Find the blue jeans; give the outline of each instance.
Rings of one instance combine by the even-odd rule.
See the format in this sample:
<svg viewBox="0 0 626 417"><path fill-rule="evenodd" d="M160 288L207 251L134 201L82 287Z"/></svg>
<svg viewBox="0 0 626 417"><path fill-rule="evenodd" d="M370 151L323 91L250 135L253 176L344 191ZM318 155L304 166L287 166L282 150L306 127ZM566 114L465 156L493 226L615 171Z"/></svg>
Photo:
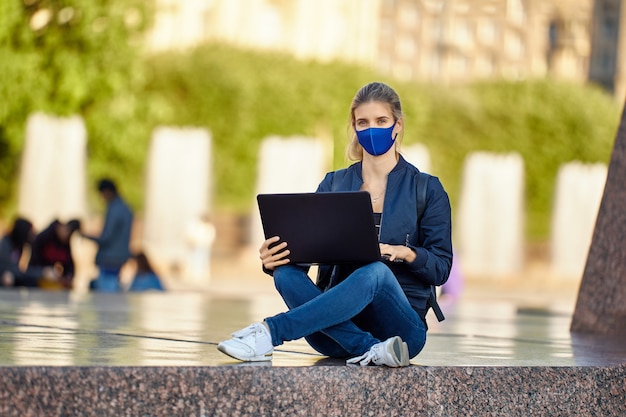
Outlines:
<svg viewBox="0 0 626 417"><path fill-rule="evenodd" d="M94 291L103 292L117 292L121 291L119 276L120 268L108 268L100 267L98 277L90 283L90 289Z"/></svg>
<svg viewBox="0 0 626 417"><path fill-rule="evenodd" d="M363 266L355 271L339 284L324 292L314 284L302 268L289 265L277 268L273 274L275 285L290 310L265 319L270 330L274 346L280 345L285 341L293 340L304 337L315 350L326 356L343 358L360 355L366 352L375 344L394 336L400 336L408 345L410 357L417 355L423 348L426 338L426 328L424 323L412 307L390 269L380 261Z"/></svg>

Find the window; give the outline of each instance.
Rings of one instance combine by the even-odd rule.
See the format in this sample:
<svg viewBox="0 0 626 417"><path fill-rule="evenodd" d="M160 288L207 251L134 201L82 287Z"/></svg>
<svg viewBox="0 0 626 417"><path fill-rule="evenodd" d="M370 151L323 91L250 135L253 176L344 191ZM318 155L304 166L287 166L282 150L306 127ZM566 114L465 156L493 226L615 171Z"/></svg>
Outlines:
<svg viewBox="0 0 626 417"><path fill-rule="evenodd" d="M398 41L396 45L396 53L403 59L410 59L416 55L416 44L412 37L408 36L402 36Z"/></svg>
<svg viewBox="0 0 626 417"><path fill-rule="evenodd" d="M419 14L417 9L414 3L409 3L411 4L406 4L402 7L399 8L398 13L399 18L398 19L400 26L404 29L412 30L416 28L419 24Z"/></svg>
<svg viewBox="0 0 626 417"><path fill-rule="evenodd" d="M468 46L472 44L473 38L470 23L464 20L456 23L454 29L454 41L457 45Z"/></svg>
<svg viewBox="0 0 626 417"><path fill-rule="evenodd" d="M492 20L486 20L478 25L478 37L480 41L486 44L490 45L494 44L497 37L498 30L496 22Z"/></svg>
<svg viewBox="0 0 626 417"><path fill-rule="evenodd" d="M510 20L516 23L520 24L524 22L525 18L525 12L522 0L507 0L507 15Z"/></svg>
<svg viewBox="0 0 626 417"><path fill-rule="evenodd" d="M522 39L518 33L508 32L505 38L505 48L506 52L509 57L521 58L523 54L524 50Z"/></svg>
<svg viewBox="0 0 626 417"><path fill-rule="evenodd" d="M607 38L614 39L616 38L617 28L617 24L614 17L612 16L607 16L604 18L603 27L603 32L605 37Z"/></svg>

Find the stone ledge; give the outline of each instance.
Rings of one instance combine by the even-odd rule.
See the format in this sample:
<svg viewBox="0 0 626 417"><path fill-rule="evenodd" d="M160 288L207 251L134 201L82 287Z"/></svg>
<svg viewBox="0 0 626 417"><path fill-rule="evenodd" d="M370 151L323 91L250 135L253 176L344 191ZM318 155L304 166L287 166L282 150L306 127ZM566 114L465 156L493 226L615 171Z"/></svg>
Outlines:
<svg viewBox="0 0 626 417"><path fill-rule="evenodd" d="M0 416L140 416L228 416L321 415L325 416L400 415L456 416L475 415L522 416L534 415L559 416L585 415L620 416L626 414L626 366L606 367L426 367L414 366L399 369L343 366L285 367L259 366L178 367L12 367L1 367L0 380Z"/></svg>

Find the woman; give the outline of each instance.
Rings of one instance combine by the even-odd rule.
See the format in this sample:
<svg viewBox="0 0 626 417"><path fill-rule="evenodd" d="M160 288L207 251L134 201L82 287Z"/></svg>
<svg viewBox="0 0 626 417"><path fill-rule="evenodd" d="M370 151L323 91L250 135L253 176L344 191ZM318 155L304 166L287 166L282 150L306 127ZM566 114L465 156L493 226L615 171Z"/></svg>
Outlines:
<svg viewBox="0 0 626 417"><path fill-rule="evenodd" d="M57 281L58 275L53 267L46 267L30 266L24 270L21 268L20 264L25 247L30 246L35 237L35 232L32 224L29 220L20 217L15 219L11 230L0 239L0 285L6 287L20 286L21 287L38 287L42 282L49 281Z"/></svg>
<svg viewBox="0 0 626 417"><path fill-rule="evenodd" d="M417 355L425 344L427 327L425 318L432 285L442 285L447 280L452 263L451 214L449 199L439 180L432 176L428 178L423 216L418 215L418 187L420 172L400 155L399 147L404 128L404 120L399 97L389 86L375 82L362 87L354 97L351 107L351 127L354 135L348 149L348 156L357 162L345 169L328 173L318 187L318 192L365 190L370 193L379 235L380 250L385 260L364 265L341 265L320 267L316 285L308 278L306 268L289 264L289 245L277 236L266 240L259 250L264 271L273 276L276 287L290 310L233 333L232 338L217 345L220 351L242 361L271 361L274 346L303 337L315 350L330 357L349 358L348 363L384 365L394 367L409 365L409 359Z"/></svg>
<svg viewBox="0 0 626 417"><path fill-rule="evenodd" d="M55 269L60 276L58 282L45 282L42 286L49 289L72 289L75 272L75 264L70 244L72 235L80 228L80 221L76 219L71 220L65 223L55 219L50 223L46 229L36 235L31 245L31 253L29 263L29 268L36 267L51 267Z"/></svg>

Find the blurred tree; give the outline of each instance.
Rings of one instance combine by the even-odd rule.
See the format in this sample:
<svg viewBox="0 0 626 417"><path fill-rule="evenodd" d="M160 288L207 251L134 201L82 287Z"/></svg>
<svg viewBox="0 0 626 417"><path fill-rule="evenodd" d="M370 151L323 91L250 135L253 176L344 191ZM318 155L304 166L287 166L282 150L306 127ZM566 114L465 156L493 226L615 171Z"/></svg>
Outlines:
<svg viewBox="0 0 626 417"><path fill-rule="evenodd" d="M548 234L557 173L562 164L573 161L608 163L619 119L620 108L608 94L593 85L579 85L551 79L540 80L512 81L495 80L447 88L427 87L427 99L417 103L410 94L406 104L415 106L421 114L418 134L430 149L437 172L443 178L454 204L458 195L464 160L468 153L479 150L502 153L517 152L522 156L525 166L526 235L533 240L545 239Z"/></svg>
<svg viewBox="0 0 626 417"><path fill-rule="evenodd" d="M443 86L408 83L388 79L364 68L337 63L302 62L281 54L244 51L220 45L204 45L188 52L159 54L148 59L146 87L149 101L163 123L203 126L211 130L214 142L217 203L222 209L245 211L250 209L254 189L258 148L262 139L269 135L318 135L322 132L333 137L335 169L349 164L345 157L350 102L357 89L367 82L378 80L390 83L401 96L406 120L405 144L420 142L428 146L433 162L433 174L441 177L450 195L454 209L458 200L464 159L471 151L519 152L525 162L528 237L542 239L547 236L556 174L561 164L575 160L586 162L608 162L619 117L619 108L609 95L594 87L547 80L508 81L494 80L466 85Z"/></svg>
<svg viewBox="0 0 626 417"><path fill-rule="evenodd" d="M0 98L0 206L5 207L12 196L27 116L34 111L41 111L55 115L88 114L96 102L115 100L140 90L142 79L140 46L143 32L151 22L151 1L141 0L0 0ZM89 151L103 160L116 160L121 147L126 152L131 150L132 143L124 141L124 131L117 133L112 143L104 146L89 139Z"/></svg>
<svg viewBox="0 0 626 417"><path fill-rule="evenodd" d="M142 0L0 0L0 141L0 207L6 207L16 175L26 119L31 112L40 110L60 115L78 113L86 119L89 138L88 180L92 181L104 175L117 179L130 203L140 212L143 199L144 163L152 130L157 125L207 127L214 137L216 209L249 212L253 198L258 148L262 139L272 134L322 136L333 140L334 169L348 165L345 155L350 100L361 85L374 80L389 82L401 96L406 117L405 144L423 142L431 152L434 173L442 178L455 208L464 159L470 151L520 152L525 161L529 235L540 238L547 237L555 176L559 165L572 160L607 163L619 118L619 108L609 96L595 88L546 80L518 81L495 80L468 85L448 87L401 82L381 76L370 69L339 63L302 62L284 54L240 50L223 45L209 44L188 50L148 54L141 50L142 35L151 20L151 2Z"/></svg>
<svg viewBox="0 0 626 417"><path fill-rule="evenodd" d="M243 51L227 46L210 44L185 52L169 52L149 57L147 67L148 75L147 90L153 110L158 111L161 122L167 124L200 126L208 128L212 132L214 144L216 183L217 191L216 204L223 208L240 212L248 211L253 200L258 149L261 141L269 135L305 135L313 137L324 135L335 138L335 166L345 166L346 131L350 101L359 87L379 76L371 70L340 63L303 62L284 54Z"/></svg>

